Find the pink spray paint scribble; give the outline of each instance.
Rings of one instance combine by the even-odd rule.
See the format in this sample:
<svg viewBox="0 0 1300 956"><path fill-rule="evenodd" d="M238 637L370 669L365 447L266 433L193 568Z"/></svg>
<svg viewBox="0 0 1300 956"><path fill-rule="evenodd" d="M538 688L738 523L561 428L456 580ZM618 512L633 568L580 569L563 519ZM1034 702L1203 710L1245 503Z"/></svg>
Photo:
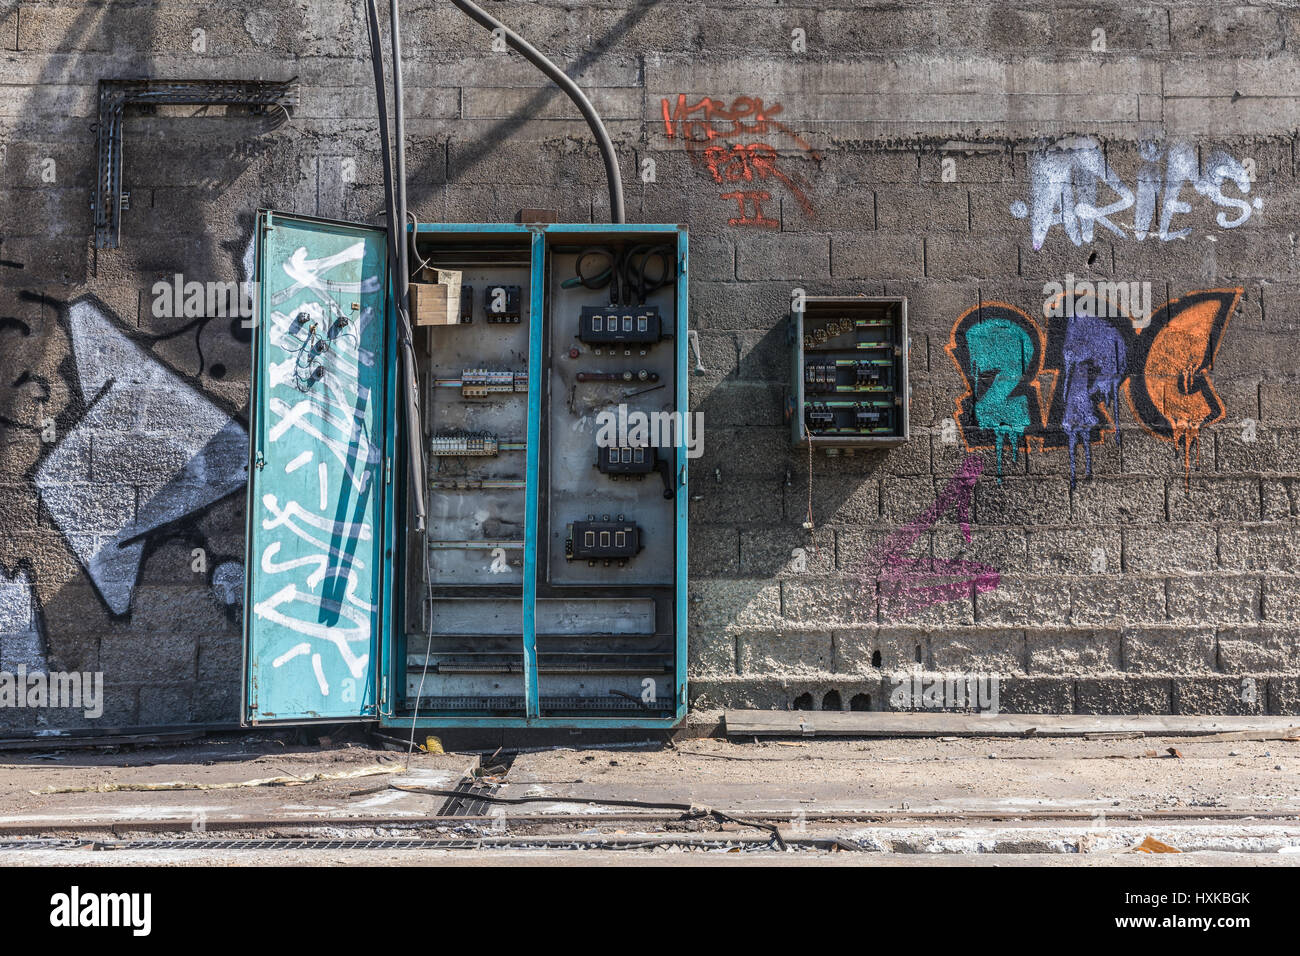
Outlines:
<svg viewBox="0 0 1300 956"><path fill-rule="evenodd" d="M867 575L863 582L873 580L878 584L883 607L887 606L895 616L907 616L928 607L969 597L973 585L977 594L997 589L1001 575L996 569L982 563L961 559L949 559L930 557L909 557L907 553L922 535L931 529L945 513L955 510L965 543L970 543L970 507L975 484L984 467L983 459L973 455L966 458L927 511L917 518L897 529L871 551L865 563Z"/></svg>

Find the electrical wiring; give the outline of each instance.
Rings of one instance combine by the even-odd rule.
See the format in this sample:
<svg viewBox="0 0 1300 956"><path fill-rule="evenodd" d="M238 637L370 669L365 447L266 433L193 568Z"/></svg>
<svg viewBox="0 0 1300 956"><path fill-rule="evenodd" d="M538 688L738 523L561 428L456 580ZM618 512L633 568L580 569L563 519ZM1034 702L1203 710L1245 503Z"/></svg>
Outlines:
<svg viewBox="0 0 1300 956"><path fill-rule="evenodd" d="M626 222L623 187L616 154L611 140L602 120L592 104L576 83L543 54L503 23L469 0L452 0L452 3L485 28L504 37L508 45L517 51L561 88L583 115L597 142L604 163L610 199L610 215L612 223Z"/></svg>

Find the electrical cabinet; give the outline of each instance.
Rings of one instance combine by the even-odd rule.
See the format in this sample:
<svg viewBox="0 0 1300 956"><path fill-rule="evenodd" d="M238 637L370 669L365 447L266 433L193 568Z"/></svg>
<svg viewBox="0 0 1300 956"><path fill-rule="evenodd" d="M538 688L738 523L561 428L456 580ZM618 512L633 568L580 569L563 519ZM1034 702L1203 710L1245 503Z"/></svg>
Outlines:
<svg viewBox="0 0 1300 956"><path fill-rule="evenodd" d="M670 727L686 716L687 235L674 225L424 225L413 232L413 283L434 277L412 297L432 303L435 321L413 327L428 501L426 528L415 527L393 310L383 231L263 212L258 230L259 314L254 345L246 638L246 721L373 719L392 726Z"/></svg>
<svg viewBox="0 0 1300 956"><path fill-rule="evenodd" d="M806 297L803 310L791 315L792 373L789 413L793 442L798 446L832 449L883 448L900 445L909 439L907 301L905 297L824 297Z"/></svg>

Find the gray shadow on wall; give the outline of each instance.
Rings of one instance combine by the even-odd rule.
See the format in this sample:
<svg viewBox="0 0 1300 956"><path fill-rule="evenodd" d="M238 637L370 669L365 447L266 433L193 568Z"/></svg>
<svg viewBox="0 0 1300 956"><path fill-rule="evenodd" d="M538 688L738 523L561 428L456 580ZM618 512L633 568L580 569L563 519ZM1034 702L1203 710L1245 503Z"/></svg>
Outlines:
<svg viewBox="0 0 1300 956"><path fill-rule="evenodd" d="M465 153L456 161L460 170L474 167L491 151L500 147L501 141L509 137L520 129L554 99L565 95L539 72L536 76L548 85L541 87L512 115L494 123L487 133L465 145ZM633 6L607 33L594 41L586 51L563 72L575 79L596 63L659 4L660 0L650 0ZM426 160L418 169L408 185L411 195L411 206L429 198L430 186L421 184L438 182L437 172L432 161ZM451 168L447 168L447 182L451 181ZM458 11L453 11L453 15L464 16Z"/></svg>

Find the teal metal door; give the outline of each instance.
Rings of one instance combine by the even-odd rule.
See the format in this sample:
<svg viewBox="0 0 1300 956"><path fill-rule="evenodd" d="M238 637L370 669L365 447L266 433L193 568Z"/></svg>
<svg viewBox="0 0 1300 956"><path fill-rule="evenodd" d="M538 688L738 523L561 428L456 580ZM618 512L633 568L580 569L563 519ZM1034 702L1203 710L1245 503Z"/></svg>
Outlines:
<svg viewBox="0 0 1300 956"><path fill-rule="evenodd" d="M258 309L254 339L251 412L251 462L248 500L245 718L249 723L376 718L378 660L386 541L384 498L390 474L385 427L387 304L386 237L381 230L262 211L257 228Z"/></svg>

